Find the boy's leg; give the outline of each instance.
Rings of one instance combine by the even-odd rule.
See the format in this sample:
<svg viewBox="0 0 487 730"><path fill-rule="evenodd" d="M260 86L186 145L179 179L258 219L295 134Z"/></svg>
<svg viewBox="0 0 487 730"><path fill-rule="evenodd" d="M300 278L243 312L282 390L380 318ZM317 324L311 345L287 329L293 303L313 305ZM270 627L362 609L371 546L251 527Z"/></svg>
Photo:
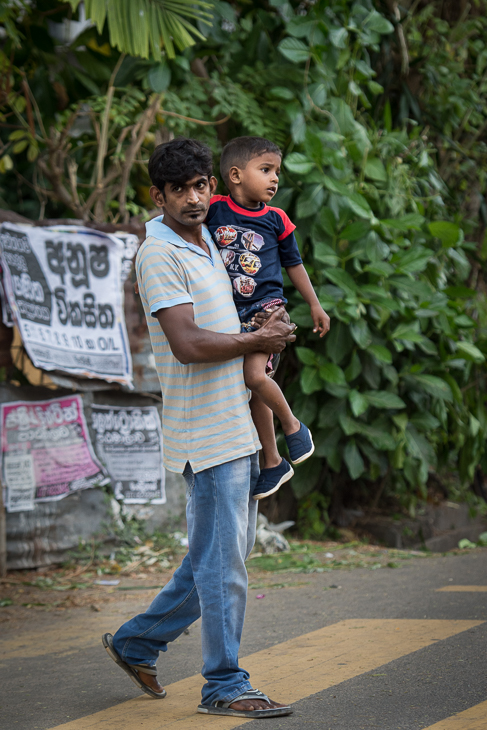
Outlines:
<svg viewBox="0 0 487 730"><path fill-rule="evenodd" d="M273 380L266 376L265 372L268 356L264 353L257 352L246 355L244 359L244 378L247 386L277 417L280 421L285 435L290 435L299 431L301 425L299 421L293 414L279 386Z"/></svg>
<svg viewBox="0 0 487 730"><path fill-rule="evenodd" d="M256 393L252 393L250 404L251 415L259 437L262 446L263 460L263 468L271 468L277 466L281 463L281 457L277 448L274 425L274 416L271 410L259 397Z"/></svg>
<svg viewBox="0 0 487 730"><path fill-rule="evenodd" d="M257 507L251 496L258 474L258 458L256 454L196 473L185 473L187 481L187 509L189 552L169 583L156 597L147 611L124 624L114 636L114 649L127 663L155 665L159 651L167 650L167 643L174 640L202 613L202 644L204 665L203 674L207 682L203 690L203 702L208 705L215 700L229 701L251 687L248 673L238 667L238 653L246 603L247 576L244 562L254 543Z"/></svg>

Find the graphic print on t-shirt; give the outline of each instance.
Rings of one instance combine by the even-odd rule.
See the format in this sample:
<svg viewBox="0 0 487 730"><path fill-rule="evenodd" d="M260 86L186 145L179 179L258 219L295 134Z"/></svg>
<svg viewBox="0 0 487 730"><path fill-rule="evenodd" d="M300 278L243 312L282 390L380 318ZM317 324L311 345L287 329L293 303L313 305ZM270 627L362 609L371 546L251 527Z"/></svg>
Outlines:
<svg viewBox="0 0 487 730"><path fill-rule="evenodd" d="M239 276L233 279L233 285L236 291L242 296L247 297L251 297L254 292L256 286L256 282L252 277L246 276Z"/></svg>
<svg viewBox="0 0 487 730"><path fill-rule="evenodd" d="M227 246L233 242L237 237L237 231L233 227L229 226L221 226L216 230L215 234L215 238L217 242L220 246Z"/></svg>
<svg viewBox="0 0 487 730"><path fill-rule="evenodd" d="M225 267L227 267L232 263L234 259L236 254L235 251L222 249L220 252Z"/></svg>
<svg viewBox="0 0 487 730"><path fill-rule="evenodd" d="M261 267L261 262L258 256L249 252L250 253L242 253L239 257L239 263L241 267L245 272L246 274L255 275Z"/></svg>
<svg viewBox="0 0 487 730"><path fill-rule="evenodd" d="M214 239L232 283L235 303L245 305L266 299L284 299L282 268L295 267L302 262L294 232L295 226L284 211L263 204L255 209L245 209L228 196L217 195L212 197L206 223L210 232Z"/></svg>
<svg viewBox="0 0 487 730"><path fill-rule="evenodd" d="M264 244L264 240L262 236L258 234L251 230L249 230L243 233L241 238L244 245L249 251L259 251Z"/></svg>
<svg viewBox="0 0 487 730"><path fill-rule="evenodd" d="M233 284L234 290L246 298L251 297L255 291L258 283L253 277L261 268L262 264L260 258L252 251L260 251L264 245L264 238L253 230L238 226L220 225L214 233L214 237L220 250L221 257Z"/></svg>

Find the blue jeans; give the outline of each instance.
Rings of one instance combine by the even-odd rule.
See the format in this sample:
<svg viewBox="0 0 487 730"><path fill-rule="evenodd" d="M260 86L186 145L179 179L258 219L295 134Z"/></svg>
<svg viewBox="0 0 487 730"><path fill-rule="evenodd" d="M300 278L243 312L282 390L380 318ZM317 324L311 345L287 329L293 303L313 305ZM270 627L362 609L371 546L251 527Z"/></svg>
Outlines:
<svg viewBox="0 0 487 730"><path fill-rule="evenodd" d="M160 651L166 651L168 642L173 641L201 615L202 619L202 632L203 676L207 680L202 690L202 704L211 704L218 700L229 702L251 687L248 672L238 667L238 655L245 614L248 581L245 560L254 544L258 503L251 496L259 474L258 453L240 458L194 474L188 461L184 474L187 486L188 553L168 584L158 594L145 613L140 614L121 626L114 637L114 649L127 663L155 665Z"/></svg>

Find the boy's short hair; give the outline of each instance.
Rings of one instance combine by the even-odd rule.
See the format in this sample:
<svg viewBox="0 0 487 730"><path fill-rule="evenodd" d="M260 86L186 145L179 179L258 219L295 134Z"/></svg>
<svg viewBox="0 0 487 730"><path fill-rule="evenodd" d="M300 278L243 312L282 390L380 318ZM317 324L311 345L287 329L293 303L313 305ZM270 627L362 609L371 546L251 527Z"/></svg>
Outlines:
<svg viewBox="0 0 487 730"><path fill-rule="evenodd" d="M212 152L208 146L194 139L181 137L157 146L149 159L148 170L152 184L163 193L166 182L181 185L185 183L196 175L211 176L213 171Z"/></svg>
<svg viewBox="0 0 487 730"><path fill-rule="evenodd" d="M229 176L229 172L232 166L236 166L241 169L245 169L249 161L254 158L266 153L274 153L282 157L281 149L274 143L262 137L242 136L231 140L223 149L220 162L220 170L223 180L228 188Z"/></svg>

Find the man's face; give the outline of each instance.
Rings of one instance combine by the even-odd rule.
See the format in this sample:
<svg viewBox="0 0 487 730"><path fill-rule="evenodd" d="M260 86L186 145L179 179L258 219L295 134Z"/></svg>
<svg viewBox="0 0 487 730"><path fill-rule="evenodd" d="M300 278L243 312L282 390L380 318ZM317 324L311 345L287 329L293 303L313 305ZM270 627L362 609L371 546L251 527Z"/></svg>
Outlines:
<svg viewBox="0 0 487 730"><path fill-rule="evenodd" d="M163 193L153 185L150 190L151 197L156 205L164 209L164 216L182 225L191 227L201 225L205 220L209 206L210 199L216 188L217 183L216 178L197 174L184 184L166 183Z"/></svg>

